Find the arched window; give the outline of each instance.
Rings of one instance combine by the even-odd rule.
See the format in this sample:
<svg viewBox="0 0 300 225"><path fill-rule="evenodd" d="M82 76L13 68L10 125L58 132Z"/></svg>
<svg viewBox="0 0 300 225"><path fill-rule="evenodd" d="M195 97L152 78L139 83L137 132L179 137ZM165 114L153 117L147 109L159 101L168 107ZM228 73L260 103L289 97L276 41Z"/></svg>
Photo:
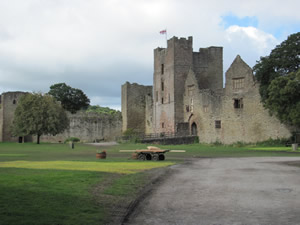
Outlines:
<svg viewBox="0 0 300 225"><path fill-rule="evenodd" d="M14 104L16 104L16 100L14 98L13 103Z"/></svg>

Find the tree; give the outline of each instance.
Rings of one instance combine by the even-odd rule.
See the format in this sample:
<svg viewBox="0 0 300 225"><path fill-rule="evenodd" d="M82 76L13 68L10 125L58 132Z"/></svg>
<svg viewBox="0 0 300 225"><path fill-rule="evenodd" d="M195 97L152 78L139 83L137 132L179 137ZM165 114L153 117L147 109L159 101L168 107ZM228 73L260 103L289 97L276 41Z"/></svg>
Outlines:
<svg viewBox="0 0 300 225"><path fill-rule="evenodd" d="M271 52L269 56L263 57L262 56L253 69L256 78L260 84L260 90L261 99L264 105L269 110L270 114L274 114L283 122L300 127L299 120L300 115L299 106L300 102L299 93L299 84L300 58L300 32L298 32L289 36L287 40L283 41L281 44L276 46Z"/></svg>
<svg viewBox="0 0 300 225"><path fill-rule="evenodd" d="M28 93L20 98L20 100L15 111L13 123L12 128L12 134L16 136L37 135L37 144L39 144L41 135L55 135L64 131L69 125L69 121L66 113L62 107L52 96L48 95L43 95L40 93Z"/></svg>
<svg viewBox="0 0 300 225"><path fill-rule="evenodd" d="M58 101L60 101L64 109L65 109L72 113L77 113L75 112L81 109L86 109L89 105L90 101L88 97L86 96L82 90L73 88L69 86L64 83L59 83L51 86L49 92L47 93L51 95Z"/></svg>

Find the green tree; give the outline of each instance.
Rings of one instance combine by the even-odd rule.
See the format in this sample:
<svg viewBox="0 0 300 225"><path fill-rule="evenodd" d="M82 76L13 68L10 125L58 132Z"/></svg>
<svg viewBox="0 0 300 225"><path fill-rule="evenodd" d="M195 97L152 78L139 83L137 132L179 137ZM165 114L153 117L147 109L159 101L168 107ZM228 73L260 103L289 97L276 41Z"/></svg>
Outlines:
<svg viewBox="0 0 300 225"><path fill-rule="evenodd" d="M298 110L300 98L299 97L299 87L295 88L299 80L300 58L300 32L288 36L287 40L286 40L272 50L269 56L263 57L262 56L253 69L256 78L260 84L260 95L265 108L269 109L270 113L275 115L283 122L298 126L299 128L299 122L300 111Z"/></svg>
<svg viewBox="0 0 300 225"><path fill-rule="evenodd" d="M47 93L51 95L58 101L60 101L64 109L65 109L72 113L77 113L75 112L81 109L86 109L89 105L90 101L88 97L86 96L82 90L73 88L69 86L64 83L59 83L51 86L49 92Z"/></svg>
<svg viewBox="0 0 300 225"><path fill-rule="evenodd" d="M12 134L16 136L37 135L37 144L39 144L41 135L55 135L64 131L69 125L69 121L66 113L62 107L52 96L48 95L43 95L39 93L28 93L20 98L20 100L15 111L13 123L12 128Z"/></svg>

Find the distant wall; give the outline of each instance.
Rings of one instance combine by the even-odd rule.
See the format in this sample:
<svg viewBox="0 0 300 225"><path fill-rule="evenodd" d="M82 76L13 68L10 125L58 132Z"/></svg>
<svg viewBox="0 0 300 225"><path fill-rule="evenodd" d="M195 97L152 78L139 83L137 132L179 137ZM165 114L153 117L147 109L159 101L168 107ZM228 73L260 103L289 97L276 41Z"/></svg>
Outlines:
<svg viewBox="0 0 300 225"><path fill-rule="evenodd" d="M146 128L146 122L147 124L146 117L146 99L152 98L152 86L139 85L135 83L131 84L127 81L122 87L122 115L123 123L122 130L125 131L130 127L138 132L145 132ZM151 108L151 104L147 106ZM151 125L147 126L149 128L149 127Z"/></svg>
<svg viewBox="0 0 300 225"><path fill-rule="evenodd" d="M67 138L71 137L75 137L79 138L83 142L91 142L108 141L115 140L116 136L121 136L122 121L121 117L106 115L99 114L91 112L87 113L88 112L79 112L75 114L68 114L69 119L70 121L70 125L68 129L64 133L54 136L48 135L50 136L44 136L46 135L41 136L41 141L46 142L64 142Z"/></svg>

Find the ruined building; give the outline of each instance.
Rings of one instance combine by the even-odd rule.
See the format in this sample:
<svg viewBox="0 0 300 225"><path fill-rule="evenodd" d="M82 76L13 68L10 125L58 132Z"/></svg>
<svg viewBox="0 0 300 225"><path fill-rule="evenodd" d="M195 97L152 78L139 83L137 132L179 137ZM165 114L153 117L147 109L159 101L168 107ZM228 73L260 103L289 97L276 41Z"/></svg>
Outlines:
<svg viewBox="0 0 300 225"><path fill-rule="evenodd" d="M122 86L122 103L123 131L131 128L139 132L148 133L175 133L185 135L197 135L201 143L221 142L227 144L237 142L257 142L272 138L287 138L291 136L290 128L280 123L278 119L269 115L268 111L264 109L260 101L259 86L255 81L251 68L238 55L225 74L225 87L223 87L223 47L214 47L202 48L197 52L193 51L193 41L191 36L187 39L174 37L167 42L167 48L158 48L154 50L154 68L153 87L127 83Z"/></svg>
<svg viewBox="0 0 300 225"><path fill-rule="evenodd" d="M70 122L69 128L62 133L54 136L50 135L41 135L41 141L46 142L64 142L67 138L71 137L75 137L79 138L82 142L92 142L106 140L115 140L116 137L121 135L121 130L122 122L121 118L117 116L107 115L100 114L92 112L79 112L75 114L68 113L68 115ZM0 94L0 142L31 142L37 140L31 136L19 137L15 137L11 134L10 130L13 120L15 111L18 103L21 96L27 93L25 92L8 92Z"/></svg>

